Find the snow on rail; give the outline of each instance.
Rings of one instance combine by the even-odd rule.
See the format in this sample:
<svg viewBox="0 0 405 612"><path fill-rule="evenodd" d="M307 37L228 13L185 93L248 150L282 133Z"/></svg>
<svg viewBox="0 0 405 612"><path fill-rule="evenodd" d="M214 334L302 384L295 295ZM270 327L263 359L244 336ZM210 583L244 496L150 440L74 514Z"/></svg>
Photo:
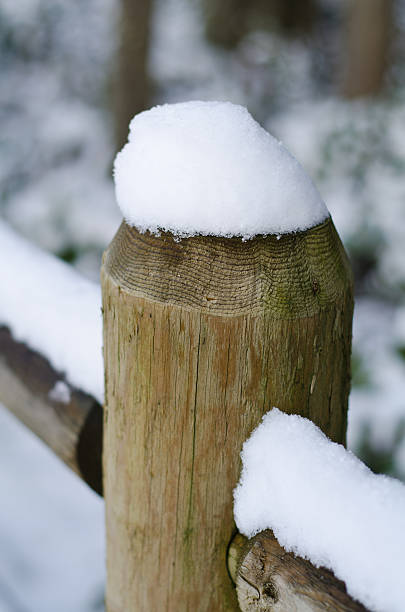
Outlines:
<svg viewBox="0 0 405 612"><path fill-rule="evenodd" d="M26 343L29 347L45 356L56 370L64 373L68 381L78 388L92 395L102 403L103 391L102 328L100 287L82 277L70 266L36 247L17 235L0 220L0 276L2 287L0 303L0 323L9 327L15 339Z"/></svg>
<svg viewBox="0 0 405 612"><path fill-rule="evenodd" d="M313 183L295 158L274 138L256 122L245 108L228 102L208 102L195 101L154 107L135 116L130 125L129 141L116 157L114 174L117 201L128 224L135 226L141 231L158 232L166 229L180 236L197 235L241 236L246 239L258 234L278 234L304 230L320 223L328 217L328 211Z"/></svg>
<svg viewBox="0 0 405 612"><path fill-rule="evenodd" d="M342 446L332 442L310 421L296 415L287 415L274 408L264 417L262 422L245 443L242 452L243 469L240 482L234 492L235 502L234 508L236 524L241 532L249 537L270 527L284 548L312 561L317 566L324 566L334 571L336 576L345 581L349 593L370 609L380 612L403 612L405 608L405 487L401 482L383 475L375 475L357 458Z"/></svg>

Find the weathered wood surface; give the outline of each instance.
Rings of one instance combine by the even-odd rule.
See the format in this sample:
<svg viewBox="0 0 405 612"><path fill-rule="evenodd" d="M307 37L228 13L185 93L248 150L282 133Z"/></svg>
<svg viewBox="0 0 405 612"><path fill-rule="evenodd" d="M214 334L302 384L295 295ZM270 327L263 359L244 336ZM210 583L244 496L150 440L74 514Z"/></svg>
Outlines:
<svg viewBox="0 0 405 612"><path fill-rule="evenodd" d="M310 562L285 551L279 544L271 531L264 531L249 540L238 533L231 544L228 558L229 570L236 586L240 608L244 612L367 612L366 608L347 594L345 584L336 578L333 573L324 568L316 568Z"/></svg>
<svg viewBox="0 0 405 612"><path fill-rule="evenodd" d="M243 442L271 406L309 417L335 441L345 442L347 398L349 389L352 305L352 281L347 259L331 219L304 233L242 240L200 236L179 240L166 233L158 237L140 233L123 223L105 255L102 273L104 321L104 350L106 373L106 401L104 435L104 486L106 501L107 551L107 608L109 612L164 610L178 612L189 610L238 610L236 595L226 567L226 552L234 531L232 491L241 472L239 455Z"/></svg>
<svg viewBox="0 0 405 612"><path fill-rule="evenodd" d="M56 372L45 358L22 343L16 341L6 327L0 327L0 402L37 435L72 469L91 487L98 493L102 495L101 456L102 432L102 408L95 399L66 383L63 374ZM66 402L53 399L52 391L58 381L64 381L69 387L70 399Z"/></svg>

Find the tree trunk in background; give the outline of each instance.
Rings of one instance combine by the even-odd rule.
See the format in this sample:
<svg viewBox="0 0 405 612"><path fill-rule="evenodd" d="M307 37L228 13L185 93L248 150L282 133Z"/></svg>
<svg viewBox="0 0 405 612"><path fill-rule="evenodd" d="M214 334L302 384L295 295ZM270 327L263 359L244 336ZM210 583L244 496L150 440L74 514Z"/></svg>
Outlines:
<svg viewBox="0 0 405 612"><path fill-rule="evenodd" d="M213 43L228 48L235 47L246 32L246 21L249 8L248 3L244 0L202 0L203 13L205 24L205 31L207 39Z"/></svg>
<svg viewBox="0 0 405 612"><path fill-rule="evenodd" d="M388 60L390 41L392 34L392 14L393 4L392 0L349 0L347 14L346 37L343 82L343 96L350 98L372 95L377 93L381 90Z"/></svg>
<svg viewBox="0 0 405 612"><path fill-rule="evenodd" d="M316 14L316 0L278 0L278 11L281 28L286 32L291 33L297 33L310 30L314 22Z"/></svg>
<svg viewBox="0 0 405 612"><path fill-rule="evenodd" d="M116 148L121 149L127 140L129 120L137 113L149 107L150 86L148 74L148 59L150 22L152 11L152 0L120 0L120 15L117 35L119 42L117 54L117 69L114 87L115 125Z"/></svg>
<svg viewBox="0 0 405 612"><path fill-rule="evenodd" d="M312 27L316 14L316 0L253 0L249 3L245 0L202 0L204 14L206 37L211 42L227 48L235 47L247 31L261 29L273 29L278 26L285 32L293 34L308 30Z"/></svg>

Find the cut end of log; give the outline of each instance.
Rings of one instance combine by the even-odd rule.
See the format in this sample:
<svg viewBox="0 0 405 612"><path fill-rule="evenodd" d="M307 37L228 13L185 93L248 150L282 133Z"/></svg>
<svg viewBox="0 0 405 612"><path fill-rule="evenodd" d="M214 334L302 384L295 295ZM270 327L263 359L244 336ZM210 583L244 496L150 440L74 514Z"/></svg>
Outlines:
<svg viewBox="0 0 405 612"><path fill-rule="evenodd" d="M76 448L77 460L83 480L97 493L102 496L103 495L102 474L102 463L101 459L102 455L103 421L103 414L102 407L95 401L88 413L80 432Z"/></svg>
<svg viewBox="0 0 405 612"><path fill-rule="evenodd" d="M351 289L352 281L350 266L332 220L328 219L322 223L308 230L291 234L259 236L245 241L239 237L229 238L210 236L195 236L179 240L169 233L156 236L148 232L143 233L123 222L105 256L104 267L109 276L126 292L132 295L182 307L197 309L205 313L222 316L268 313L275 319L295 319L312 316L336 303Z"/></svg>
<svg viewBox="0 0 405 612"><path fill-rule="evenodd" d="M236 535L230 545L228 555L228 569L236 585L239 606L243 612L321 612L327 610L337 612L368 612L364 606L350 597L343 582L337 579L332 572L324 568L316 568L308 561L285 551L280 545L271 531L265 530L249 540L240 534Z"/></svg>

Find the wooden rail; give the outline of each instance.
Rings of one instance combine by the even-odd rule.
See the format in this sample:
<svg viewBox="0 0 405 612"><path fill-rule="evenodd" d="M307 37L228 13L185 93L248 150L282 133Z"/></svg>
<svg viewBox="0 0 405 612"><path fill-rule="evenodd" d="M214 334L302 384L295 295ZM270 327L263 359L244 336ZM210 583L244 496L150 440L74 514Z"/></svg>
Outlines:
<svg viewBox="0 0 405 612"><path fill-rule="evenodd" d="M101 453L102 443L102 407L94 398L68 384L61 373L56 372L46 358L32 350L23 343L16 341L6 327L0 327L0 402L37 435L73 470L92 488L98 493L102 495ZM56 384L61 382L66 386L67 398L62 398L53 393Z"/></svg>
<svg viewBox="0 0 405 612"><path fill-rule="evenodd" d="M316 568L308 561L284 550L279 544L272 531L264 531L249 540L240 534L235 535L228 552L228 568L236 587L240 609L244 612L367 612L366 608L347 594L345 584L336 578L333 573L324 568Z"/></svg>

